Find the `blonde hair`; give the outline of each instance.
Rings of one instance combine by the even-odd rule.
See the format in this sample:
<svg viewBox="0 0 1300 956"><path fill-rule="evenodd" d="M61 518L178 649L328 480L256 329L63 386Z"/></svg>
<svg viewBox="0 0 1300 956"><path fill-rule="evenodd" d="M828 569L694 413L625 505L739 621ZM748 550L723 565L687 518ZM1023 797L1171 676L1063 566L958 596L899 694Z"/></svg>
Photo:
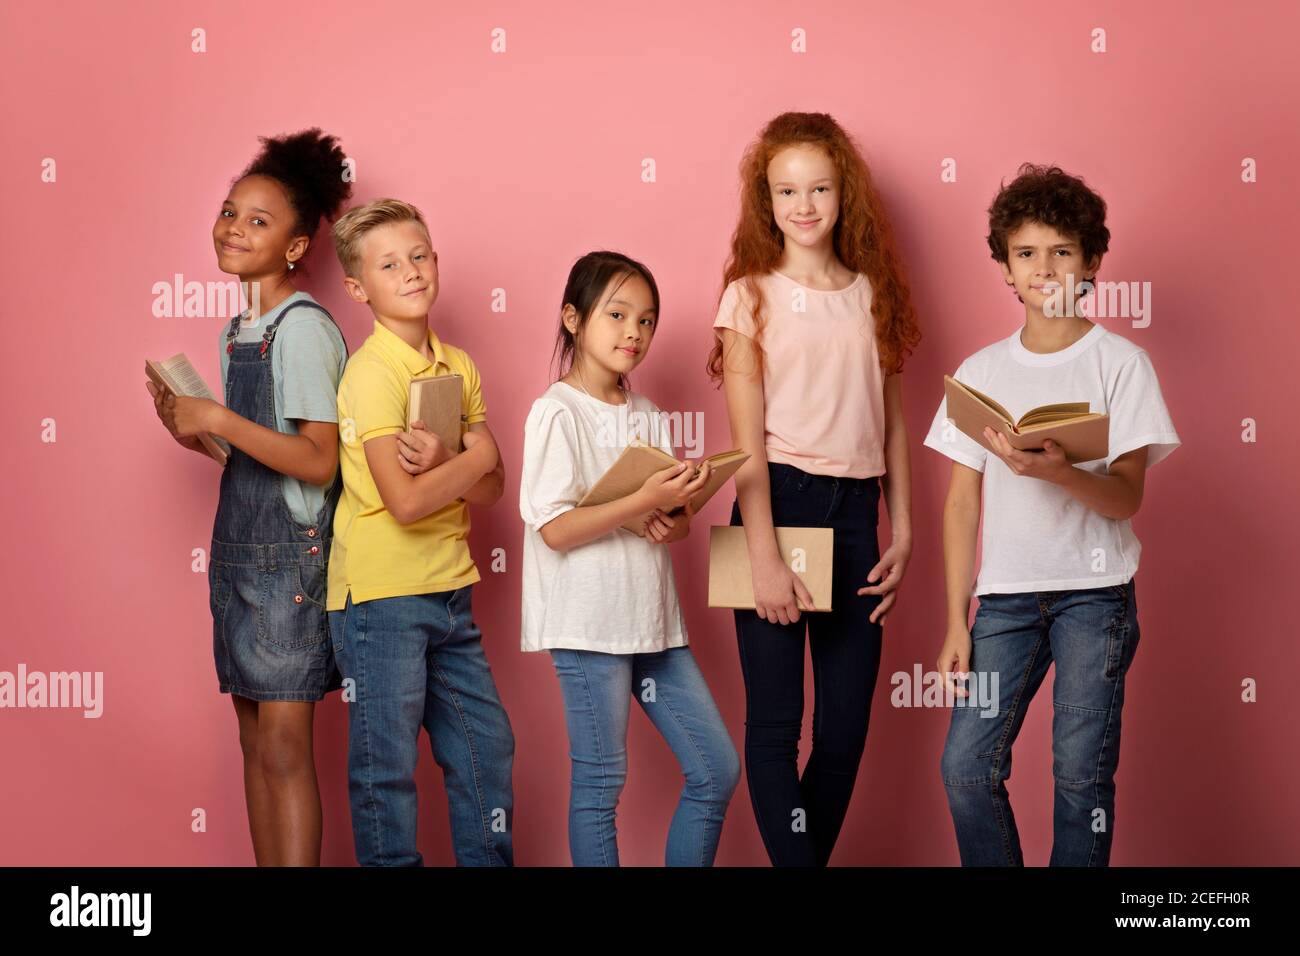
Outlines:
<svg viewBox="0 0 1300 956"><path fill-rule="evenodd" d="M413 221L419 225L428 240L429 234L427 224L417 207L401 200L386 198L351 208L334 223L331 233L337 255L345 274L352 278L359 278L361 262L361 240L374 229L385 224Z"/></svg>

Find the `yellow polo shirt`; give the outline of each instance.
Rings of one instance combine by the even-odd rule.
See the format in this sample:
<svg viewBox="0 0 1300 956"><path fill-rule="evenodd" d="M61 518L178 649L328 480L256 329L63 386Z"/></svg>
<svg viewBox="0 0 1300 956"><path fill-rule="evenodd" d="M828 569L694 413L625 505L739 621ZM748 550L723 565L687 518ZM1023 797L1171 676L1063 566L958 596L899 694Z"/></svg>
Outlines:
<svg viewBox="0 0 1300 956"><path fill-rule="evenodd" d="M385 507L366 461L364 442L405 431L410 382L413 378L438 374L459 374L464 378L462 428L487 419L477 366L464 351L441 342L431 329L428 333L433 363L376 320L372 333L348 361L339 386L340 465L344 487L336 512L328 573L327 610L344 610L349 591L354 604L377 599L453 590L481 580L467 544L470 521L466 504L461 498L408 525L399 524Z"/></svg>

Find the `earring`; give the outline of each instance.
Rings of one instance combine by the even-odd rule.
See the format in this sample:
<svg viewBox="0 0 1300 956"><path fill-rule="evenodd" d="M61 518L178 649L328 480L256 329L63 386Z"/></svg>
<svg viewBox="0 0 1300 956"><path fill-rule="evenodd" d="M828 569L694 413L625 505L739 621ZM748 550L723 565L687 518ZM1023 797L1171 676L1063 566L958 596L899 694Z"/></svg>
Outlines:
<svg viewBox="0 0 1300 956"><path fill-rule="evenodd" d="M294 270L295 266L295 265L292 261L288 261L288 268L290 271Z"/></svg>

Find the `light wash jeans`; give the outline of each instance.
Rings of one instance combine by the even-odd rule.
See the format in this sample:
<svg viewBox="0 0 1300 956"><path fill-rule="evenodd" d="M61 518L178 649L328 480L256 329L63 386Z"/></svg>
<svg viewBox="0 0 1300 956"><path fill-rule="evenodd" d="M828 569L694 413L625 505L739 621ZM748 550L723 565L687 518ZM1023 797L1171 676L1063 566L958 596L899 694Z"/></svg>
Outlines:
<svg viewBox="0 0 1300 956"><path fill-rule="evenodd" d="M344 678L356 681L356 700L349 703L349 793L357 859L361 865L422 866L416 840L417 796L415 777L420 727L427 731L433 755L444 774L456 862L463 866L512 866L512 767L515 737L500 701L471 611L471 584L453 591L380 599L353 604L349 595L345 610L328 612L334 651Z"/></svg>
<svg viewBox="0 0 1300 956"><path fill-rule="evenodd" d="M665 860L667 866L712 866L726 809L740 777L739 757L690 649L682 646L655 653L614 654L572 649L553 649L551 653L564 697L572 766L568 837L574 866L619 866L614 813L628 773L626 743L630 706L633 695L670 746L684 773L685 783L668 832Z"/></svg>

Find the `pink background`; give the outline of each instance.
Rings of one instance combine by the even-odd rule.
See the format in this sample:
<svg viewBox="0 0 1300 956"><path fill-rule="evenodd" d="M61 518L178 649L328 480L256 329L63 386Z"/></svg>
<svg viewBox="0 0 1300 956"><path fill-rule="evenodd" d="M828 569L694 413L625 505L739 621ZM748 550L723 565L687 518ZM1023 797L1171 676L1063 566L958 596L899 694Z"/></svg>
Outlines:
<svg viewBox="0 0 1300 956"><path fill-rule="evenodd" d="M900 4L495 4L471 13L423 3L358 5L327 0L290 11L282 3L31 4L1 31L5 267L3 582L6 606L0 669L105 671L105 716L87 721L75 710L0 710L0 862L11 864L250 864L234 709L215 687L205 575L191 572L191 549L208 547L219 471L166 437L143 390L142 359L187 352L211 384L218 383L217 319L153 318L153 282L218 279L209 229L229 183L266 136L320 124L358 161L357 201L396 195L423 208L440 254L442 291L431 318L437 332L476 358L509 477L502 502L475 515L471 546L484 576L474 598L490 659L517 736L515 846L519 865L566 864L567 746L559 689L548 657L518 651L521 530L517 501L523 417L548 380L558 300L571 261L590 248L616 247L648 263L663 290L662 332L633 383L668 411L704 411L706 454L730 446L725 407L703 373L723 259L737 210L737 160L764 121L787 108L832 112L860 141L892 213L926 337L904 376L913 465L915 554L888 631L868 746L835 864L950 865L958 860L938 767L948 712L889 706L890 674L934 662L944 628L939 512L949 467L919 443L941 393L941 374L1023 320L984 247L985 207L1022 160L1052 161L1082 175L1108 199L1113 240L1102 278L1153 283L1153 324L1102 323L1150 351L1184 447L1152 472L1136 529L1145 547L1137 584L1143 637L1128 687L1114 864L1296 864L1297 734L1288 699L1296 550L1294 423L1273 412L1294 404L1295 308L1289 292L1297 186L1295 8L1286 4ZM693 646L739 748L745 708L730 612L705 607L707 524L726 524L731 492L709 504L695 534L672 552ZM632 721L629 778L619 816L624 863L658 865L681 778L668 748L639 713ZM1010 785L1028 862L1046 863L1051 837L1050 688L1043 687L1026 721ZM335 696L317 710L317 755L326 813L324 862L354 862L346 795L344 707ZM333 311L354 350L372 326L369 312L345 302L329 243L318 244L306 287ZM429 863L451 863L441 777L425 746L420 767L422 848ZM743 781L723 830L719 864L767 865ZM206 28L208 53L190 53L191 28ZM509 573L489 572L494 547L507 549ZM507 53L490 53L491 28L507 29ZM1242 418L1258 419L1258 443L1240 441ZM1242 158L1258 160L1259 182L1241 183ZM58 161L58 183L40 182L42 158ZM1108 31L1105 55L1088 51L1095 26ZM794 27L808 31L808 53L789 51ZM940 182L942 158L957 159L958 181ZM488 309L495 287L507 289L508 313ZM656 159L658 182L640 182L642 158ZM1240 701L1245 677L1258 681L1259 703ZM58 421L57 443L39 440L44 417ZM194 807L207 810L207 833L190 832Z"/></svg>

